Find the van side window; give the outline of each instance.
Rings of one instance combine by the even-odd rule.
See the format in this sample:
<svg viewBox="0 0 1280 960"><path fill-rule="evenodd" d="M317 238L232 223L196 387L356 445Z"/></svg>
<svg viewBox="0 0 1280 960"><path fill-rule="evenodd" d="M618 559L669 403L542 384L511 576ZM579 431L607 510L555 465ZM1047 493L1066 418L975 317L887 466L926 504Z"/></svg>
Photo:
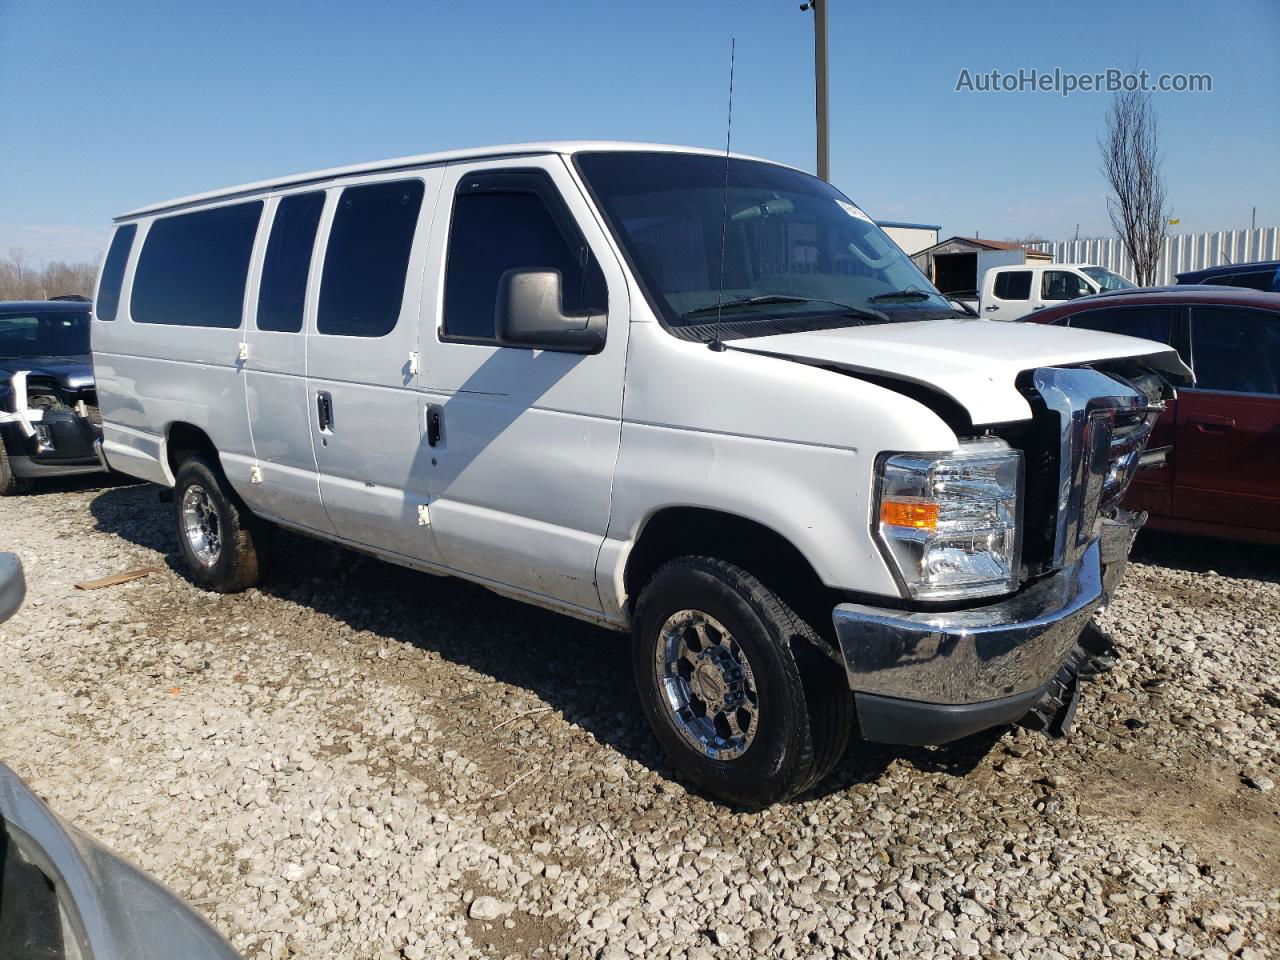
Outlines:
<svg viewBox="0 0 1280 960"><path fill-rule="evenodd" d="M341 194L329 236L322 277L316 327L320 334L363 337L383 337L395 328L403 304L408 263L424 195L424 182L416 179L346 187Z"/></svg>
<svg viewBox="0 0 1280 960"><path fill-rule="evenodd" d="M263 203L256 201L156 219L148 230L136 269L131 300L131 315L135 322L199 327L238 328L242 319L247 272Z"/></svg>
<svg viewBox="0 0 1280 960"><path fill-rule="evenodd" d="M1029 300L1032 276L1031 271L1006 271L997 274L995 281L994 292L994 297L1005 300Z"/></svg>
<svg viewBox="0 0 1280 960"><path fill-rule="evenodd" d="M95 312L98 319L105 321L114 321L117 314L126 265L137 229L135 223L119 227L114 234L102 270L95 302Z"/></svg>
<svg viewBox="0 0 1280 960"><path fill-rule="evenodd" d="M495 338L495 310L499 278L510 269L553 269L561 272L563 308L567 313L607 309L607 297L604 276L549 177L540 172L515 171L463 177L455 197L448 247L444 295L443 336L448 339L492 342Z"/></svg>
<svg viewBox="0 0 1280 960"><path fill-rule="evenodd" d="M324 195L321 191L287 196L281 199L276 209L263 263L257 308L257 328L262 331L299 332L302 328L306 288L316 232L324 203Z"/></svg>

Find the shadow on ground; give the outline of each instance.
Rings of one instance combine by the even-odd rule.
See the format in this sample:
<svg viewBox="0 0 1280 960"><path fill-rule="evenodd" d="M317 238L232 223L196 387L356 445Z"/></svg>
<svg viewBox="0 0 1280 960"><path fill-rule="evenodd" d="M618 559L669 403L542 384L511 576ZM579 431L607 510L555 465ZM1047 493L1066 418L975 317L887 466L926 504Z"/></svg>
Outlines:
<svg viewBox="0 0 1280 960"><path fill-rule="evenodd" d="M1196 573L1214 572L1234 578L1280 582L1280 546L1249 543L1169 533L1145 529L1139 534L1130 557L1136 562Z"/></svg>
<svg viewBox="0 0 1280 960"><path fill-rule="evenodd" d="M276 530L272 574L259 588L263 593L306 606L352 628L431 651L503 683L522 688L589 733L597 741L671 779L676 778L649 731L633 683L626 636L498 596L467 581L422 574L323 542ZM806 796L819 797L879 778L896 759L921 771L963 777L976 767L1005 732L995 729L941 748L900 748L855 741L831 776ZM181 576L187 576L170 519L172 507L159 501L154 487L107 488L90 503L97 529L161 553L169 566Z"/></svg>
<svg viewBox="0 0 1280 960"><path fill-rule="evenodd" d="M40 478L32 481L29 488L15 499L35 498L51 495L94 490L96 489L109 490L125 487L138 486L144 482L121 474L90 473L61 477Z"/></svg>

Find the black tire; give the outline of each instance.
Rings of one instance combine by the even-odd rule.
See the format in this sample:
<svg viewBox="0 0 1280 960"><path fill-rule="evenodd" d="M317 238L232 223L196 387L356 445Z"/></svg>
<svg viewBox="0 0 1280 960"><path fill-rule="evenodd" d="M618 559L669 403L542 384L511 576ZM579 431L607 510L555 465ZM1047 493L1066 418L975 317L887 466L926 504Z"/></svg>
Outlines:
<svg viewBox="0 0 1280 960"><path fill-rule="evenodd" d="M0 496L11 496L26 493L30 488L30 481L26 478L21 478L14 476L7 452L2 441L0 441Z"/></svg>
<svg viewBox="0 0 1280 960"><path fill-rule="evenodd" d="M640 595L633 620L632 641L633 664L642 705L654 732L675 769L705 793L736 806L754 808L778 802L808 789L827 775L843 753L853 728L853 702L841 666L826 654L817 633L781 599L753 575L732 564L708 557L684 557L669 562L659 569ZM749 669L741 671L756 691L754 735L729 740L728 756L714 757L691 742L668 695L672 673L664 686L659 660L673 631L663 629L674 619L677 624L685 611L708 616L726 631ZM722 728L723 711L715 717L714 728L741 734L742 719ZM691 709L698 723L711 711L696 698ZM710 674L712 695L721 690L727 673ZM700 666L681 690L694 690L702 675Z"/></svg>
<svg viewBox="0 0 1280 960"><path fill-rule="evenodd" d="M265 530L234 493L216 462L202 455L192 455L182 462L177 474L173 496L174 518L178 542L192 579L202 588L219 593L239 592L258 583L261 573L261 547L265 541ZM200 533L190 530L188 508L197 517L194 521L201 529Z"/></svg>

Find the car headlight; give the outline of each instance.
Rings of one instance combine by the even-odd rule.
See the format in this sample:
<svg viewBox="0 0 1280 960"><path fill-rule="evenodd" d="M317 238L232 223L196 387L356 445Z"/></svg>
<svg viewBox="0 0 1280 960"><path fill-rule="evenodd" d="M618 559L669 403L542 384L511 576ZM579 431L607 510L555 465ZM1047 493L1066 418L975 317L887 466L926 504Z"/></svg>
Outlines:
<svg viewBox="0 0 1280 960"><path fill-rule="evenodd" d="M937 600L988 596L1011 592L1018 587L1021 546L1019 510L1023 454L997 438L963 442L959 450L946 454L888 454L880 458L877 502L873 522L879 540L912 599Z"/></svg>

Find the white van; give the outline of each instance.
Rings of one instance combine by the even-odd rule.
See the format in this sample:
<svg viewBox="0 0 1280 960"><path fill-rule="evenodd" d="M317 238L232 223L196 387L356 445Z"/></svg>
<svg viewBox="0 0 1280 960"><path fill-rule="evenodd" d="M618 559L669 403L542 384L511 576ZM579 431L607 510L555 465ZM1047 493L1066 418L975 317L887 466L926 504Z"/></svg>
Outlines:
<svg viewBox="0 0 1280 960"><path fill-rule="evenodd" d="M983 318L994 320L1019 320L1034 312L1070 300L1108 290L1136 289L1136 285L1106 268L1090 264L1054 264L1026 263L993 267L984 274L979 294L978 311Z"/></svg>
<svg viewBox="0 0 1280 960"><path fill-rule="evenodd" d="M873 741L932 744L1019 719L1060 731L1074 708L1075 678L1102 642L1087 625L1122 571L1137 519L1118 509L1163 397L1189 373L1167 345L1093 332L962 319L864 212L831 185L785 165L685 148L607 143L541 143L429 155L276 179L159 204L121 216L100 276L92 338L109 466L172 489L177 537L195 582L215 591L241 590L257 582L269 523L338 542L409 567L471 579L501 593L632 634L639 694L656 734L679 770L708 793L737 804L764 804L806 789L830 771L855 727Z"/></svg>

